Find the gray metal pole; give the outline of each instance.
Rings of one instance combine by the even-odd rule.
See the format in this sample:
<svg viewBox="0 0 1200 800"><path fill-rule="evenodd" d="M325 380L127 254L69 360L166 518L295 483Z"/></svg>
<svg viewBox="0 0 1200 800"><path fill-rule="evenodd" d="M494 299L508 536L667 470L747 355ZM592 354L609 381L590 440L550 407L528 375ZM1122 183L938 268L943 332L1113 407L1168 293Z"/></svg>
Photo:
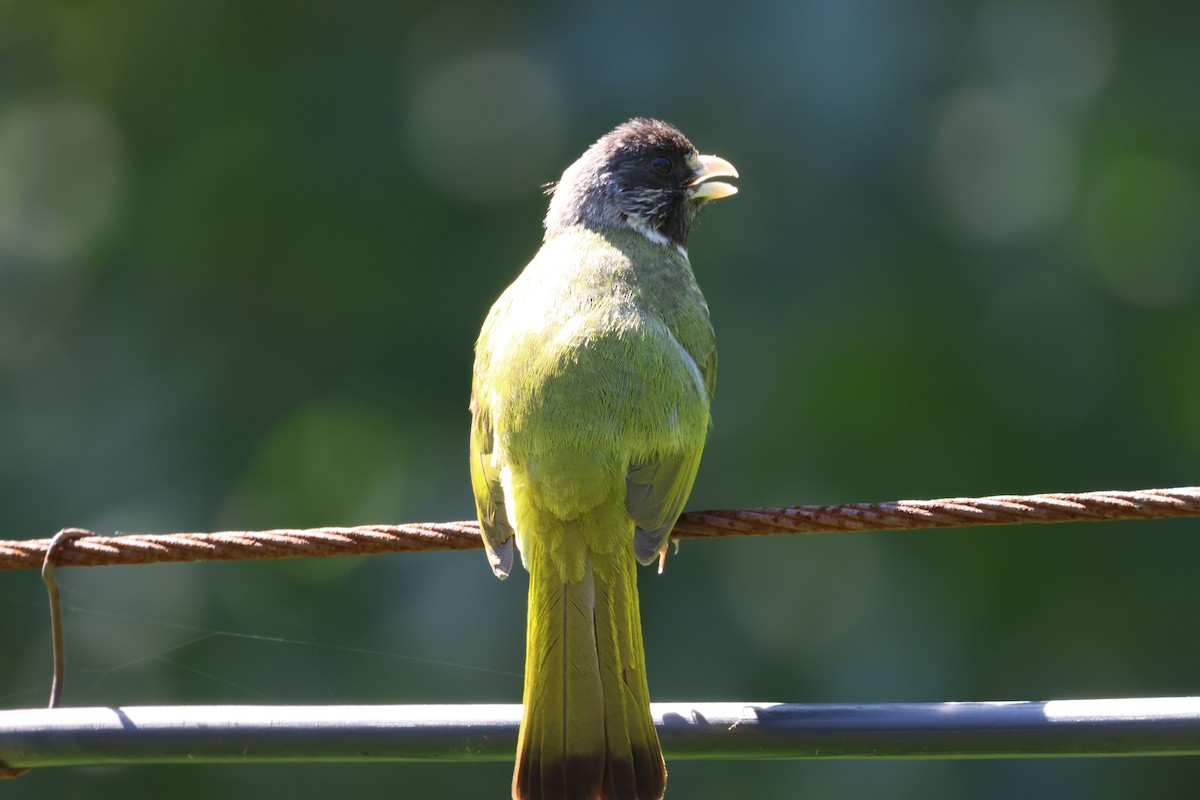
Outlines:
<svg viewBox="0 0 1200 800"><path fill-rule="evenodd" d="M918 703L887 704L659 703L653 706L666 756L676 759L929 758L1200 754L1200 696L1031 702ZM166 706L0 710L0 764L13 768L79 764L395 760L422 761L503 761L513 757L520 712L519 705L425 705L417 706Z"/></svg>

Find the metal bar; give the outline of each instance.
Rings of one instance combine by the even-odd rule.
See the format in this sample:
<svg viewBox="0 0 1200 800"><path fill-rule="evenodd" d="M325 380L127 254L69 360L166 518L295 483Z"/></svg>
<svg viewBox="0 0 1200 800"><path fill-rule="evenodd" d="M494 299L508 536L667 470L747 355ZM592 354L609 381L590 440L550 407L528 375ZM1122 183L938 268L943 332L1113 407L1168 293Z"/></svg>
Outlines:
<svg viewBox="0 0 1200 800"><path fill-rule="evenodd" d="M917 703L887 704L662 703L653 706L666 756L676 759L939 758L1200 754L1200 696L1029 702ZM423 705L419 706L167 706L34 709L0 711L0 765L15 768L88 764L399 760L410 761L503 761L513 757L521 707L517 705Z"/></svg>

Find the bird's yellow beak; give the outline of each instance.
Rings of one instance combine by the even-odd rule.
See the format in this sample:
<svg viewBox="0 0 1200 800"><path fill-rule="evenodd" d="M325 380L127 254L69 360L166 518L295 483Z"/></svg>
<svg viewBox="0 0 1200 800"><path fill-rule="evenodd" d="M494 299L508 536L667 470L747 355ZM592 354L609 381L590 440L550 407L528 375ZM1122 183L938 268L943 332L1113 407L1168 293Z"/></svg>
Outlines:
<svg viewBox="0 0 1200 800"><path fill-rule="evenodd" d="M700 155L695 157L689 165L693 170L693 176L689 183L691 188L690 199L698 201L711 201L731 196L737 193L737 187L725 182L709 182L711 178L724 177L739 177L738 171L730 162L718 156L712 155Z"/></svg>

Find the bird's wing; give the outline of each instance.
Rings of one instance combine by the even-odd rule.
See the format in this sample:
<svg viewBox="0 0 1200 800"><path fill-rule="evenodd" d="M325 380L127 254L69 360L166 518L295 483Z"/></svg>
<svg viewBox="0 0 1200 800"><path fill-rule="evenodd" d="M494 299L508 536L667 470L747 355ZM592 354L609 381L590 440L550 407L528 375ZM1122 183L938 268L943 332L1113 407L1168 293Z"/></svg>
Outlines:
<svg viewBox="0 0 1200 800"><path fill-rule="evenodd" d="M693 485L698 470L703 448L703 440L699 448L669 456L661 456L630 464L626 479L626 509L635 523L634 550L636 558L644 565L652 563L663 546L682 511ZM710 400L715 387L717 356L709 328L704 357L694 360Z"/></svg>
<svg viewBox="0 0 1200 800"><path fill-rule="evenodd" d="M702 447L693 451L631 464L626 479L626 508L636 527L633 544L635 556L642 565L653 563L681 512L691 490L699 465Z"/></svg>
<svg viewBox="0 0 1200 800"><path fill-rule="evenodd" d="M505 507L505 499L498 468L492 457L494 438L488 414L473 405L474 417L471 436L471 456L470 461L472 485L482 537L490 565L497 577L506 578L511 570L513 559L513 531L510 525Z"/></svg>

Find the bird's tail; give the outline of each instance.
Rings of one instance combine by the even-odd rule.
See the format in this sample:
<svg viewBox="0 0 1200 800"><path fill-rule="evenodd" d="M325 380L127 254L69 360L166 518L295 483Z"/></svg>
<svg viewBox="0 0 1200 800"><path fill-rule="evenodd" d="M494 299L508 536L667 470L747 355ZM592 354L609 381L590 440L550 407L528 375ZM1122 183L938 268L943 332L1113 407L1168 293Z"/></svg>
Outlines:
<svg viewBox="0 0 1200 800"><path fill-rule="evenodd" d="M639 611L631 526L627 536L594 538L578 527L588 524L586 519L571 523L553 522L566 527L558 537L526 536L521 549L530 574L524 704L513 784L515 800L659 800L665 791L666 770L650 710Z"/></svg>

